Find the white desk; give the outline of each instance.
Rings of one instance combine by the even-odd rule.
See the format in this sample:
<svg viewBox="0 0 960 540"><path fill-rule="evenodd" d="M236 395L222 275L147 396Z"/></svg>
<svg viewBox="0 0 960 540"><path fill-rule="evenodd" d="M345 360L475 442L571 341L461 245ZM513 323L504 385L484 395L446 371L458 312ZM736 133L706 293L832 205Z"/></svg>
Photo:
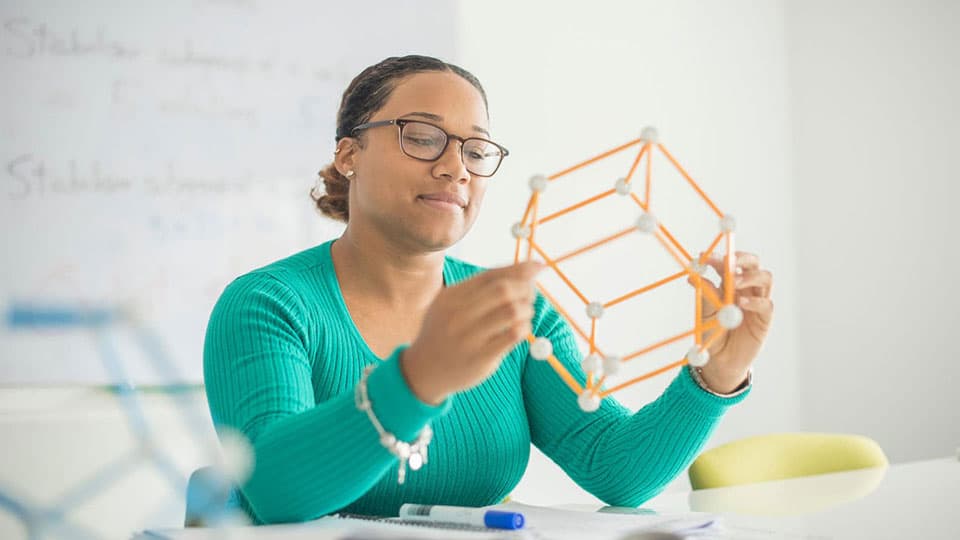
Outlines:
<svg viewBox="0 0 960 540"><path fill-rule="evenodd" d="M747 533L749 529L769 529L817 538L858 539L960 539L960 461L956 457L894 465L885 469L870 469L743 486L691 492L688 497L688 508L693 510L736 514L724 517L724 522ZM746 533L736 538L751 539Z"/></svg>
<svg viewBox="0 0 960 540"><path fill-rule="evenodd" d="M800 539L960 539L960 460L954 457L892 465L888 468L868 469L732 487L666 494L653 500L648 508L665 512L699 511L721 514L725 531L717 537L750 540L779 538Z"/></svg>
<svg viewBox="0 0 960 540"><path fill-rule="evenodd" d="M667 494L653 500L649 508L661 512L671 513L696 511L723 514L722 527L716 534L696 537L747 540L776 539L806 540L849 539L960 539L960 462L956 457L894 465L888 468L862 470L726 488ZM199 539L220 537L216 531L193 530L167 531L149 538ZM269 531L252 528L238 533L237 537L258 539L288 537L280 530ZM341 538L342 532L315 530L313 538ZM557 507L573 511L596 511L596 507L576 505ZM606 508L604 512L631 513L639 510ZM412 538L407 530L403 538Z"/></svg>

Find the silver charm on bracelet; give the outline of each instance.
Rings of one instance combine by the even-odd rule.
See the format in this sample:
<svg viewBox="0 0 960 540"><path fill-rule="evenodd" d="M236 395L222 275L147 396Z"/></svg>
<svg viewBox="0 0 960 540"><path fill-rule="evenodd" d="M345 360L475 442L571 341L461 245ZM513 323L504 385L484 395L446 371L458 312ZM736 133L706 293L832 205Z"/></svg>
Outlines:
<svg viewBox="0 0 960 540"><path fill-rule="evenodd" d="M367 391L367 379L374 366L368 366L364 371L363 375L356 388L355 395L355 404L358 409L365 412L378 433L380 444L399 459L398 484L404 485L407 467L414 471L418 470L427 463L427 448L433 437L433 433L429 423L424 426L414 441L410 443L398 440L392 433L386 431L373 412Z"/></svg>

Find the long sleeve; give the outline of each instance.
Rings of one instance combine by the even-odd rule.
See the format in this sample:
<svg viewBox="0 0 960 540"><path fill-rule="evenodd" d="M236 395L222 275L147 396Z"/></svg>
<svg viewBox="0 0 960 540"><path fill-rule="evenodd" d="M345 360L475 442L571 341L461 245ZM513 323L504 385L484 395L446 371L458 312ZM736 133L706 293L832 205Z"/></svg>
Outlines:
<svg viewBox="0 0 960 540"><path fill-rule="evenodd" d="M560 466L577 484L610 505L635 507L657 494L692 462L704 445L727 408L743 399L746 393L734 398L721 398L702 391L684 367L659 398L633 414L610 397L603 400L600 408L592 413L583 412L577 404L577 398L547 363L528 357L524 368L522 388L533 443ZM534 327L535 335L548 337L554 345L554 354L579 382L587 378L580 366L581 354L570 327L542 296L538 296L538 307Z"/></svg>
<svg viewBox="0 0 960 540"><path fill-rule="evenodd" d="M249 480L239 487L256 519L262 522L303 521L341 509L365 494L397 461L378 441L378 434L365 414L355 407L353 391L361 375L356 366L324 365L314 354L319 348L321 326L310 320L304 301L295 291L268 273L256 272L240 277L227 287L211 314L204 347L204 374L210 411L219 433L226 426L240 431L251 441L256 462ZM384 427L402 440L412 440L426 423L446 413L450 400L435 408L421 402L413 395L400 372L398 358L400 348L369 375L368 391L374 410ZM339 370L342 392L317 404L312 379L316 370Z"/></svg>

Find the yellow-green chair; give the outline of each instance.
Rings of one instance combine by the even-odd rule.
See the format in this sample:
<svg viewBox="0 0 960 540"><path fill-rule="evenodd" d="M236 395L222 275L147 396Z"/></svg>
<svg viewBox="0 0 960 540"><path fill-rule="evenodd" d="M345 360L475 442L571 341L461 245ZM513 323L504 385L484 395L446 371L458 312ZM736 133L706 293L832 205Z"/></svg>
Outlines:
<svg viewBox="0 0 960 540"><path fill-rule="evenodd" d="M702 453L687 470L692 488L696 490L762 482L874 467L884 467L888 465L888 460L879 445L871 439L860 435L812 433L782 433L762 435L746 438L723 445Z"/></svg>

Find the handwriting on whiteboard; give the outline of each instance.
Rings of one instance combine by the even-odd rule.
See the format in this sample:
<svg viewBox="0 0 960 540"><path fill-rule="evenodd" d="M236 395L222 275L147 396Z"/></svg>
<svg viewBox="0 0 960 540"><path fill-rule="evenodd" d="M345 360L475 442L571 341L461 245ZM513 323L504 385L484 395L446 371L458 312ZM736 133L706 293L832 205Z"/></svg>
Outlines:
<svg viewBox="0 0 960 540"><path fill-rule="evenodd" d="M202 49L187 37L177 44L160 46L157 50L147 50L144 46L127 42L111 36L105 28L88 29L79 27L55 28L44 22L25 17L14 17L3 20L0 49L4 55L15 58L24 59L43 57L102 57L112 59L129 60L148 59L162 64L187 68L194 67L238 73L251 73L299 77L306 76L316 80L346 80L349 74L345 70L327 66L308 66L290 58L272 56L254 57Z"/></svg>
<svg viewBox="0 0 960 540"><path fill-rule="evenodd" d="M11 202L39 198L93 195L109 196L127 193L151 196L190 196L242 194L247 191L252 181L249 176L223 177L203 177L179 171L175 163L169 162L160 170L136 173L116 171L99 161L70 159L55 164L32 154L26 153L15 156L5 163L5 195Z"/></svg>

